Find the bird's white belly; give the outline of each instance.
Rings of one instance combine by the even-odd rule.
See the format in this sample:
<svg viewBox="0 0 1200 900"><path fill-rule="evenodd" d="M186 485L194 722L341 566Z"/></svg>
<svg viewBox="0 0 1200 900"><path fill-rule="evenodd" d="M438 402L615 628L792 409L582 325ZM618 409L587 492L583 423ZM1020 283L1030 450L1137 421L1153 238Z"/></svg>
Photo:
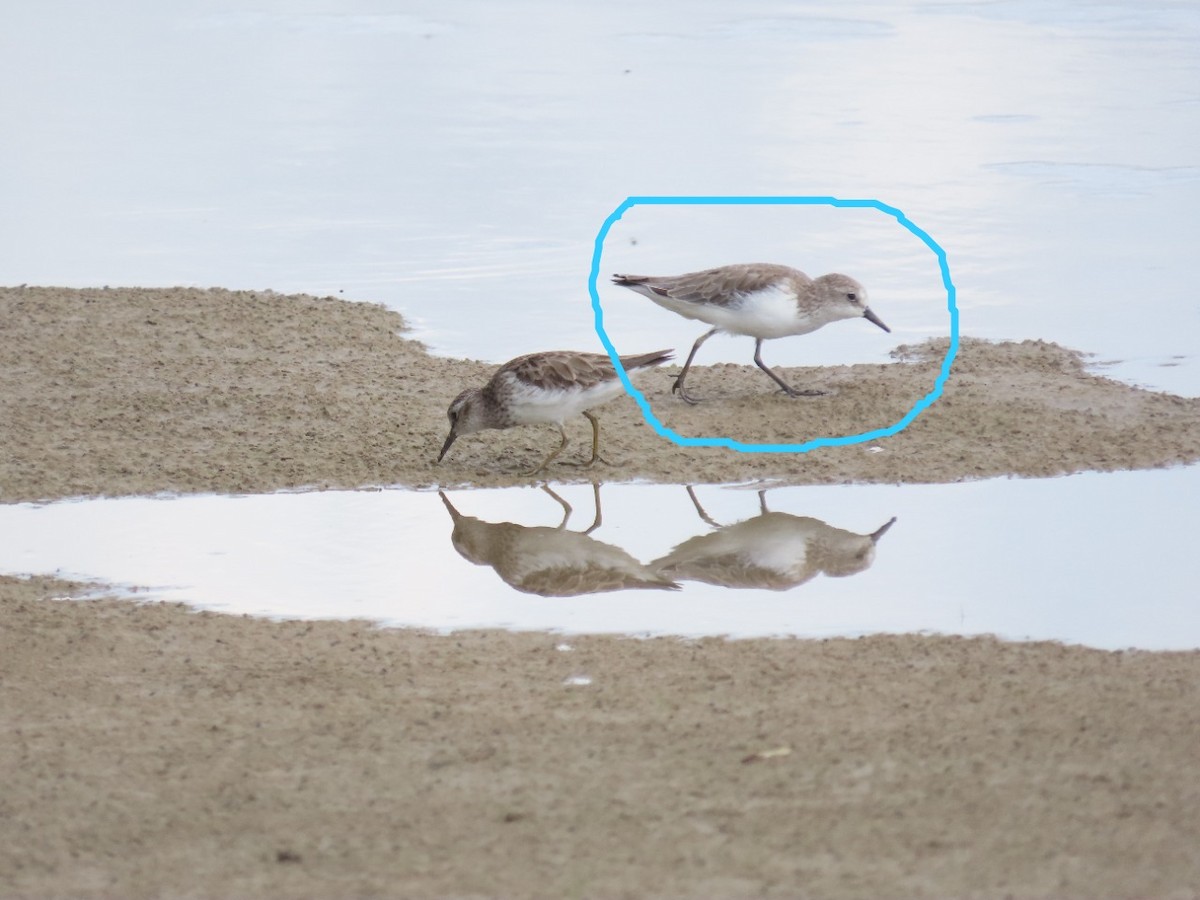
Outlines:
<svg viewBox="0 0 1200 900"><path fill-rule="evenodd" d="M654 298L663 306L686 317L708 322L726 333L751 336L766 339L805 333L819 327L820 323L808 321L799 314L794 294L786 288L774 287L740 295L740 303L725 306L714 304L680 301L669 298Z"/></svg>
<svg viewBox="0 0 1200 900"><path fill-rule="evenodd" d="M538 390L525 386L519 387L509 408L516 425L527 425L547 423L560 424L566 420L613 399L623 393L623 386L619 380L613 379L583 390L558 389L554 390Z"/></svg>

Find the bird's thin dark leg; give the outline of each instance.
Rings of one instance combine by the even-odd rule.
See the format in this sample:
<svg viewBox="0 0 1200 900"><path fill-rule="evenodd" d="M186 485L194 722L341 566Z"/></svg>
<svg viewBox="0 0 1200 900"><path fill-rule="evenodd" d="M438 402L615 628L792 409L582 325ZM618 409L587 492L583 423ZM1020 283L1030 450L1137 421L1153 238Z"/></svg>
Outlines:
<svg viewBox="0 0 1200 900"><path fill-rule="evenodd" d="M714 328L698 338L689 354L682 370L676 378L672 388L672 392L678 392L683 399L690 404L696 404L700 399L690 395L685 391L683 386L685 378L696 354L701 345L718 331L718 328Z"/></svg>
<svg viewBox="0 0 1200 900"><path fill-rule="evenodd" d="M717 528L721 527L719 522L716 521L709 516L701 505L692 486L688 485L686 488L687 493L693 504L700 518L706 523L713 527Z"/></svg>
<svg viewBox="0 0 1200 900"><path fill-rule="evenodd" d="M600 500L600 486L598 482L593 482L595 513L593 522L591 526L582 533L586 535L590 534L602 524L602 512Z"/></svg>
<svg viewBox="0 0 1200 900"><path fill-rule="evenodd" d="M802 391L797 391L791 387L769 368L766 366L761 357L761 350L763 339L756 339L756 347L754 357L755 363L771 378L779 385L784 392L793 397L802 396L820 396L825 394L826 392L814 389Z"/></svg>
<svg viewBox="0 0 1200 900"><path fill-rule="evenodd" d="M538 467L522 474L527 477L541 473L548 465L552 461L564 450L568 443L568 438L565 430L560 423L561 442L558 447L545 458Z"/></svg>
<svg viewBox="0 0 1200 900"><path fill-rule="evenodd" d="M562 521L556 529L560 530L564 529L568 522L573 510L569 503L551 489L547 484L542 484L541 489L559 503L563 510L564 514Z"/></svg>
<svg viewBox="0 0 1200 900"><path fill-rule="evenodd" d="M589 419L592 425L593 432L592 455L588 461L583 463L564 463L567 465L577 465L584 468L589 468L597 462L602 462L608 465L620 465L599 455L599 423L598 418L589 411L584 410L583 415Z"/></svg>

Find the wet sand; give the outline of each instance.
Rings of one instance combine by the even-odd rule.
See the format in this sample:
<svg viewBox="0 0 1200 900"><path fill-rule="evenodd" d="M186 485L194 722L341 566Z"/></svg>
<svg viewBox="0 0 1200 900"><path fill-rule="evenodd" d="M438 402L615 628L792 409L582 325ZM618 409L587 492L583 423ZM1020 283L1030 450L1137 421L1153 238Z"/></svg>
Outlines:
<svg viewBox="0 0 1200 900"><path fill-rule="evenodd" d="M1112 653L1076 647L920 636L818 641L697 641L576 638L490 632L438 636L351 623L279 623L124 601L55 602L81 588L41 577L0 580L0 764L0 896L925 896L1184 897L1200 895L1200 653ZM544 455L553 429L485 433L461 439L444 465L434 466L450 398L493 366L427 356L394 313L373 305L259 292L0 289L0 498L6 502L163 491L260 491L291 487L525 483L513 473ZM943 398L903 433L866 447L832 448L798 456L678 448L656 436L627 398L601 411L606 454L629 461L603 477L662 481L923 482L1172 465L1200 459L1200 401L1135 389L1086 372L1080 354L1040 341L996 345L966 339ZM784 371L793 384L829 388L830 396L796 401L772 393L763 373L741 366L697 367L688 384L711 402L694 408L672 400L661 374L642 381L659 415L681 433L788 442L888 426L931 388L945 347L903 349L896 365ZM570 453L583 455L589 428L581 418ZM588 476L565 467L552 473L564 482Z"/></svg>
<svg viewBox="0 0 1200 900"><path fill-rule="evenodd" d="M446 406L463 387L484 384L495 365L429 356L419 343L403 338L401 317L378 305L275 294L192 290L72 290L28 288L0 290L0 365L6 426L0 436L0 499L7 502L68 496L176 491L254 492L297 487L503 485L528 483L519 473L539 462L558 439L553 426L484 432L459 439L441 466L433 463L447 433ZM1044 476L1076 471L1161 467L1200 459L1200 401L1141 390L1086 372L1080 353L1040 341L997 344L964 339L943 397L902 432L872 445L825 448L799 455L679 447L654 433L630 398L620 398L600 410L604 454L626 464L596 471L605 480L709 483L764 479L793 484L857 482L944 482L1009 474ZM781 370L793 385L828 389L829 396L795 399L784 396L753 366L696 367L688 386L709 401L692 408L669 395L671 366L638 378L664 424L687 436L727 436L749 443L797 443L817 437L856 434L892 425L933 388L947 345L938 342L898 350L902 364ZM580 416L567 427L574 443L563 458L586 459L591 426ZM567 483L594 477L576 468L555 466L550 477Z"/></svg>

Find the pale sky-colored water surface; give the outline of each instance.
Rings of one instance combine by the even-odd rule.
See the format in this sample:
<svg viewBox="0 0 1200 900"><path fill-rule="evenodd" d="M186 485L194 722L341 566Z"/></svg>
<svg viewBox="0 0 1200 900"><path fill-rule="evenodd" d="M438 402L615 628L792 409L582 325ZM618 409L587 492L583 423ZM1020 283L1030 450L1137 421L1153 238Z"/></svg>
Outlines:
<svg viewBox="0 0 1200 900"><path fill-rule="evenodd" d="M599 349L586 284L599 225L627 195L825 195L879 199L902 210L947 250L967 336L1048 339L1094 353L1114 376L1178 393L1200 395L1200 308L1193 270L1200 233L1200 15L1194 2L809 3L621 2L600 4L455 0L397 5L380 0L142 3L7 3L0 39L0 112L6 127L0 146L0 281L76 286L180 284L320 293L382 302L405 314L434 352L500 361L537 348ZM770 492L769 508L806 520L768 538L780 558L822 535L854 553L853 540L898 517L863 570L836 578L817 566L801 584L780 592L682 581L683 588L547 598L510 588L492 566L471 564L451 542L449 512L436 495L381 492L90 501L0 508L0 572L52 571L143 586L204 606L285 615L351 615L435 628L478 625L687 634L830 634L924 630L1054 638L1107 647L1200 647L1188 497L1197 496L1196 469L930 487L797 488ZM729 262L767 260L859 276L893 336L857 320L766 345L772 365L882 361L895 344L947 333L945 298L935 257L912 235L876 211L821 208L638 208L627 212L605 245L601 271L664 274ZM643 566L708 530L681 486L606 486L604 524L591 535ZM602 282L608 332L622 352L689 346L703 329ZM561 516L553 498L535 489L452 493L451 500L466 517L553 527ZM755 493L704 488L697 493L714 522L755 518ZM750 361L748 339L709 341L699 362ZM561 489L576 509L572 529L590 514L590 489ZM564 538L550 553L613 552ZM531 562L506 574L531 578Z"/></svg>
<svg viewBox="0 0 1200 900"><path fill-rule="evenodd" d="M993 338L1044 338L1096 353L1116 377L1192 395L1200 393L1200 312L1191 269L1200 240L1200 16L1193 2L1040 2L897 4L441 2L278 2L9 4L0 36L0 109L7 137L0 144L0 254L6 282L84 286L185 284L329 293L386 303L407 315L436 352L500 361L535 348L598 348L585 285L595 237L602 220L627 196L641 194L825 195L876 198L900 208L946 248L959 293L964 333ZM786 210L632 210L613 231L602 270L666 273L727 262L765 260L859 275L895 338L855 321L768 345L767 359L781 365L882 360L895 343L946 333L945 300L934 259L912 236L876 213L793 208ZM690 346L696 326L608 287L619 350ZM722 338L706 345L702 361L748 361L749 342Z"/></svg>
<svg viewBox="0 0 1200 900"><path fill-rule="evenodd" d="M461 519L458 529L437 493L402 491L317 492L238 497L130 498L0 506L0 573L45 573L149 587L156 598L182 600L202 608L285 617L364 618L384 624L447 629L482 627L644 634L820 637L884 632L993 633L1009 639L1051 639L1106 648L1200 649L1200 610L1193 514L1177 498L1200 495L1200 468L925 486L870 485L779 488L766 492L767 516L754 489L696 487L696 506L682 485L602 485L600 525L581 535L594 521L594 497L588 484L554 488L573 509L564 530L559 502L536 487L452 492L446 496ZM580 572L602 565L610 571L590 587L613 587L613 575L679 583L590 594ZM868 536L896 518L876 542Z"/></svg>

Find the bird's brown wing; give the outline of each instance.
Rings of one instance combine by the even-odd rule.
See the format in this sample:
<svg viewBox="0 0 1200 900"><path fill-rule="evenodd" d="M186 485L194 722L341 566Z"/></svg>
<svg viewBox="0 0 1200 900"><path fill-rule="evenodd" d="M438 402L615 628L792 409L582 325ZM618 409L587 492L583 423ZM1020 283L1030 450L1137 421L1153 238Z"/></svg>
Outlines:
<svg viewBox="0 0 1200 900"><path fill-rule="evenodd" d="M570 351L544 351L517 358L504 365L496 374L508 373L524 383L552 389L588 388L607 380L616 379L616 372L608 355ZM651 353L621 357L623 367L628 371L647 366L660 364L672 358L669 349Z"/></svg>
<svg viewBox="0 0 1200 900"><path fill-rule="evenodd" d="M615 283L625 286L643 286L658 294L687 302L702 303L723 306L735 303L741 294L766 288L782 279L795 278L807 279L804 274L788 266L766 263L729 265L677 276L643 276L619 275L614 278Z"/></svg>
<svg viewBox="0 0 1200 900"><path fill-rule="evenodd" d="M601 354L582 353L570 351L546 351L527 355L513 360L500 369L496 376L507 373L525 383L551 389L587 388L616 377L614 368L608 356Z"/></svg>

